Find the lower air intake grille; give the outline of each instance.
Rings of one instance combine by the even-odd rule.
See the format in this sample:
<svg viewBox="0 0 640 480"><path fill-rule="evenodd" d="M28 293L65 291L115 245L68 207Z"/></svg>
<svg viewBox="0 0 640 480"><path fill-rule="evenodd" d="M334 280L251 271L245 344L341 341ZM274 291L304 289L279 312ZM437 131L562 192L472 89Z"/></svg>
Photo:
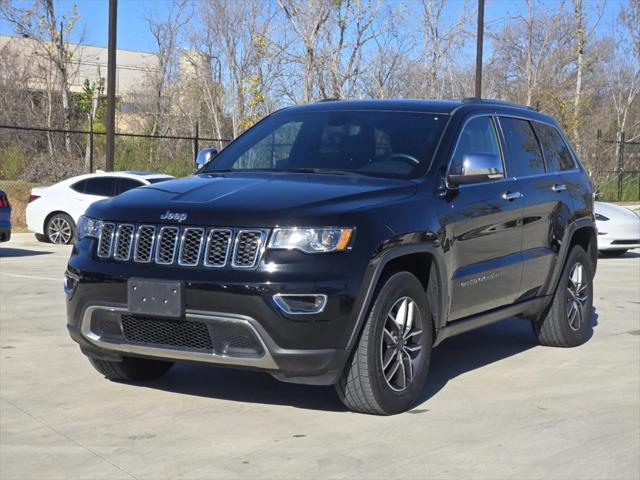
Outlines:
<svg viewBox="0 0 640 480"><path fill-rule="evenodd" d="M170 320L128 315L122 315L121 321L125 339L130 342L160 346L194 350L206 352L213 352L213 346L210 334L206 324L201 322L178 320Z"/></svg>

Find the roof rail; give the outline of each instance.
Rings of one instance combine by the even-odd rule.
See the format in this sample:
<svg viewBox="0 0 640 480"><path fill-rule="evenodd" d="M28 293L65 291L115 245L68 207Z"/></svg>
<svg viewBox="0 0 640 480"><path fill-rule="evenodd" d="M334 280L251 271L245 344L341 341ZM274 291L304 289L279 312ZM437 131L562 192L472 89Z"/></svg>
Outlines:
<svg viewBox="0 0 640 480"><path fill-rule="evenodd" d="M530 110L537 111L539 110L531 106L524 105L513 102L495 99L482 98L474 97L467 97L462 99L462 103L483 103L510 106L529 109Z"/></svg>

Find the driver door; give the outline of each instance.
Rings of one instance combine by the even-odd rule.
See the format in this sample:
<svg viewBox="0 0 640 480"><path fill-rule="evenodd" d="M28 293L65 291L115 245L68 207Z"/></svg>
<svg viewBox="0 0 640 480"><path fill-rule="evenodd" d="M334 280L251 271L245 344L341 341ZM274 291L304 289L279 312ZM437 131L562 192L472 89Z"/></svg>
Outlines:
<svg viewBox="0 0 640 480"><path fill-rule="evenodd" d="M506 178L503 155L494 118L488 114L468 118L462 128L451 161L449 173L462 174L462 160L467 155L496 155L502 158L502 178L460 185L444 199L450 203L448 217L444 222L448 229L447 236L451 241L450 254L451 264L449 320L456 320L513 303L519 295L523 269L521 256L523 201L518 196L520 186L515 178Z"/></svg>

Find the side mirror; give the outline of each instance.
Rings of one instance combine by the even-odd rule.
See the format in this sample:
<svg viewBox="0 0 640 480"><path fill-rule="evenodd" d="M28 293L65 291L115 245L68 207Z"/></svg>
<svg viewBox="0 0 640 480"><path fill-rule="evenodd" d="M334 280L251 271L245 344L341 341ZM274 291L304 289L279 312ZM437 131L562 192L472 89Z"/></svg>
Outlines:
<svg viewBox="0 0 640 480"><path fill-rule="evenodd" d="M502 161L499 155L483 153L464 154L462 165L462 172L458 174L448 174L447 179L448 184L454 186L477 183L485 182L499 179L504 177L504 173Z"/></svg>
<svg viewBox="0 0 640 480"><path fill-rule="evenodd" d="M214 147L208 147L201 150L198 154L196 161L196 169L199 169L212 160L216 156L218 152Z"/></svg>

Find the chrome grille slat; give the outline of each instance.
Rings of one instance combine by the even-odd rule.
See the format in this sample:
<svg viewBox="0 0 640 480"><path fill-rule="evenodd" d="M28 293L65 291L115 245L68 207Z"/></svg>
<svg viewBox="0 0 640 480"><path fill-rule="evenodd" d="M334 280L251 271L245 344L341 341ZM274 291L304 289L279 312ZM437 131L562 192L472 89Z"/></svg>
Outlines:
<svg viewBox="0 0 640 480"><path fill-rule="evenodd" d="M236 268L253 268L256 264L261 251L263 241L264 233L262 230L240 230L236 237L232 262L232 266Z"/></svg>
<svg viewBox="0 0 640 480"><path fill-rule="evenodd" d="M194 226L182 227L175 225L152 225L146 224L138 225L126 223L120 224L105 222L99 238L96 253L100 259L112 259L120 262L131 261L138 263L154 263L160 265L178 265L182 267L250 269L256 268L263 252L269 230L255 229L211 228Z"/></svg>
<svg viewBox="0 0 640 480"><path fill-rule="evenodd" d="M153 249L155 241L156 227L152 225L141 225L137 230L135 238L136 238L134 253L134 262L143 263L150 263L153 257Z"/></svg>
<svg viewBox="0 0 640 480"><path fill-rule="evenodd" d="M111 256L115 229L115 224L111 223L103 223L103 226L100 235L98 243L97 252L97 256L101 258L108 258Z"/></svg>
<svg viewBox="0 0 640 480"><path fill-rule="evenodd" d="M161 227L158 235L155 259L155 263L162 265L169 265L174 263L176 256L176 252L179 240L180 240L180 230L178 227L168 226Z"/></svg>
<svg viewBox="0 0 640 480"><path fill-rule="evenodd" d="M178 262L179 266L196 266L199 264L205 237L203 228L192 227L188 227L183 230L179 251Z"/></svg>
<svg viewBox="0 0 640 480"><path fill-rule="evenodd" d="M232 230L226 229L212 229L207 237L207 241L203 263L205 267L222 268L227 264L229 253L231 246L231 241L233 233Z"/></svg>
<svg viewBox="0 0 640 480"><path fill-rule="evenodd" d="M130 224L119 224L116 230L115 239L115 246L113 250L113 258L120 261L128 261L130 258L134 235L134 225Z"/></svg>

